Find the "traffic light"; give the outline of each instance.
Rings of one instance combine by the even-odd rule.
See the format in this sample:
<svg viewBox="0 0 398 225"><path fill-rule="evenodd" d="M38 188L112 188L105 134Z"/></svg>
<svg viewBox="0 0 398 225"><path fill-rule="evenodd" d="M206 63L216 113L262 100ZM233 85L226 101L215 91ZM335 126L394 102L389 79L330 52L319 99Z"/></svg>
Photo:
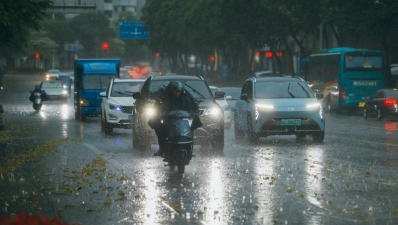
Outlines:
<svg viewBox="0 0 398 225"><path fill-rule="evenodd" d="M109 45L107 42L103 42L102 45L102 49L104 50L108 50L109 46Z"/></svg>
<svg viewBox="0 0 398 225"><path fill-rule="evenodd" d="M155 54L155 57L159 57L160 55L159 51L158 53L157 51Z"/></svg>
<svg viewBox="0 0 398 225"><path fill-rule="evenodd" d="M40 54L39 53L35 53L35 59L40 59Z"/></svg>
<svg viewBox="0 0 398 225"><path fill-rule="evenodd" d="M211 56L210 57L210 61L215 61L215 56L213 55Z"/></svg>

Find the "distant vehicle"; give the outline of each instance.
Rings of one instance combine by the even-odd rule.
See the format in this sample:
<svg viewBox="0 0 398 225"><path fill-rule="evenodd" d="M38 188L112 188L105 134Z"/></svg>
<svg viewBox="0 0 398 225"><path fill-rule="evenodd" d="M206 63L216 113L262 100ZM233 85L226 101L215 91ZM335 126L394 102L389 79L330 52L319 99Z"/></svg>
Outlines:
<svg viewBox="0 0 398 225"><path fill-rule="evenodd" d="M141 79L121 79L115 78L110 81L108 86L106 92L101 92L100 95L102 97L101 110L101 129L103 133L107 134L111 133L113 128L130 128L130 124L129 115L131 116L134 105L135 100L132 96L133 92L138 92L140 91L145 80Z"/></svg>
<svg viewBox="0 0 398 225"><path fill-rule="evenodd" d="M59 77L60 71L56 69L51 69L50 71L49 69L46 75L46 80L57 80Z"/></svg>
<svg viewBox="0 0 398 225"><path fill-rule="evenodd" d="M121 68L120 69L120 78L123 79L127 79L131 78L130 73L129 75L129 70L132 70L133 68L133 66L125 66Z"/></svg>
<svg viewBox="0 0 398 225"><path fill-rule="evenodd" d="M378 120L382 120L383 118L392 116L394 117L398 117L398 89L396 88L394 89L382 89L378 90L373 98L366 103L363 109L363 116L366 120L369 117L374 117L378 119Z"/></svg>
<svg viewBox="0 0 398 225"><path fill-rule="evenodd" d="M49 81L42 81L40 85L40 89L45 91L47 93L48 99L46 100L53 101L58 101L67 102L68 98L68 93L66 89L64 89L62 82L58 80L51 80Z"/></svg>
<svg viewBox="0 0 398 225"><path fill-rule="evenodd" d="M62 82L63 86L63 88L67 90L68 91L68 95L71 96L72 79L70 76L70 73L60 73L59 76L58 80L60 80Z"/></svg>
<svg viewBox="0 0 398 225"><path fill-rule="evenodd" d="M261 77L272 77L279 76L279 73L275 73L271 70L267 70L265 71L260 71L254 72L254 77L260 78Z"/></svg>
<svg viewBox="0 0 398 225"><path fill-rule="evenodd" d="M236 102L240 97L241 91L241 87L219 87L219 89L225 93L225 98L228 103L230 107L232 112L234 111Z"/></svg>
<svg viewBox="0 0 398 225"><path fill-rule="evenodd" d="M310 55L308 73L306 77L307 82L315 93L321 93L325 96L322 101L322 105L327 112L336 111L343 109L347 109L353 111L363 107L368 100L375 94L377 90L388 87L390 78L390 72L387 58L385 53L380 51L366 50L350 48L334 48L320 51Z"/></svg>
<svg viewBox="0 0 398 225"><path fill-rule="evenodd" d="M75 118L77 120L85 121L87 116L101 116L101 105L102 99L99 94L105 91L111 79L115 78L119 78L120 63L120 59L76 59L74 65L74 96Z"/></svg>
<svg viewBox="0 0 398 225"><path fill-rule="evenodd" d="M272 135L296 135L296 140L303 140L307 135L311 135L315 142L323 142L325 133L325 120L321 106L318 99L323 97L322 93L315 96L313 92L302 78L296 77L277 77L255 78L247 78L243 85L240 98L236 103L234 114L234 131L236 139L241 139L247 134L248 138L250 142L257 142L260 137L264 137Z"/></svg>
<svg viewBox="0 0 398 225"><path fill-rule="evenodd" d="M223 98L219 98L214 100L221 106L221 107L224 111L224 124L226 128L230 128L232 124L232 115L231 108L228 103L225 97ZM223 90L221 90L217 87L213 86L209 86L213 94L214 97L216 92L220 92Z"/></svg>

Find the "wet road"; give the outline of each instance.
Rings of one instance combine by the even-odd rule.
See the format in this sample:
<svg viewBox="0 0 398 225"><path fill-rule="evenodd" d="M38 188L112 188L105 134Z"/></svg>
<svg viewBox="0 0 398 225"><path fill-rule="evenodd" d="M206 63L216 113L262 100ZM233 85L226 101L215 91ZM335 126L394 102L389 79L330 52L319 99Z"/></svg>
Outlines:
<svg viewBox="0 0 398 225"><path fill-rule="evenodd" d="M0 132L1 179L0 216L9 215L13 212L27 211L33 213L41 213L49 217L56 215L68 223L97 224L398 224L398 143L397 120L376 121L372 119L364 120L360 115L338 114L326 115L326 133L324 144L315 144L309 136L302 142L296 142L295 136L272 136L260 139L259 143L250 145L248 141L234 141L233 128L226 130L226 144L223 152L215 152L195 147L195 157L182 176L164 166L161 158L152 156L156 146L146 151L132 150L131 130L114 129L114 133L106 136L101 133L99 118L88 118L86 123L75 121L72 100L65 104L47 101L39 114L34 111L28 99L29 92L44 76L6 75L5 88L0 91L0 104L4 105L6 130Z"/></svg>

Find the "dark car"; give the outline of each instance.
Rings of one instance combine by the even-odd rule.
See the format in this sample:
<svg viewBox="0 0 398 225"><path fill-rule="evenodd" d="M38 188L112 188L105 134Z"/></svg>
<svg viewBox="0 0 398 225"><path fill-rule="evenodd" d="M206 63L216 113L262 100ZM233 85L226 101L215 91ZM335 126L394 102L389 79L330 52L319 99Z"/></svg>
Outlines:
<svg viewBox="0 0 398 225"><path fill-rule="evenodd" d="M134 107L132 119L133 137L133 146L139 148L145 149L150 146L151 141L157 142L156 136L154 131L148 124L148 120L154 113L153 105L162 92L170 82L179 81L183 83L185 87L185 91L188 91L195 99L199 107L199 116L203 126L194 131L195 138L195 143L204 146L208 148L212 147L220 150L224 150L224 114L222 109L215 99L219 99L224 98L225 94L224 92L216 92L214 97L208 85L201 76L171 75L169 76L156 76L147 78L140 92L133 93L133 96L136 100L134 104Z"/></svg>
<svg viewBox="0 0 398 225"><path fill-rule="evenodd" d="M377 120L381 120L385 117L394 116L394 117L398 117L398 89L394 88L395 89L382 89L378 90L373 98L365 104L363 111L363 116L366 120L369 117L373 117L379 119Z"/></svg>

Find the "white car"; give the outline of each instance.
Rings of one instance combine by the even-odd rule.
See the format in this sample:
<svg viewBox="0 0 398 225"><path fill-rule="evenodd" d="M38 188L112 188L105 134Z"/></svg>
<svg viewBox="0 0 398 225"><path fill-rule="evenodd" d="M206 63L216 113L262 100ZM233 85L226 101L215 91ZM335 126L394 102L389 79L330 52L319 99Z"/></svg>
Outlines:
<svg viewBox="0 0 398 225"><path fill-rule="evenodd" d="M64 87L62 82L58 80L52 80L48 81L42 81L40 85L41 90L43 90L46 92L49 101L58 101L67 102L68 98L68 92Z"/></svg>
<svg viewBox="0 0 398 225"><path fill-rule="evenodd" d="M130 122L129 117L132 113L133 107L135 100L131 95L135 92L140 92L141 88L145 81L144 79L125 79L113 78L109 83L106 92L101 92L100 95L102 97L101 110L101 131L106 134L111 134L114 128L121 128L126 129L130 128Z"/></svg>
<svg viewBox="0 0 398 225"><path fill-rule="evenodd" d="M52 80L58 80L59 78L60 71L56 69L52 69L48 71L46 75L46 79L47 81Z"/></svg>
<svg viewBox="0 0 398 225"><path fill-rule="evenodd" d="M224 111L224 123L227 128L231 127L232 123L232 115L231 108L228 103L226 99L226 97L225 97L221 99L216 99L216 101L221 107ZM217 87L213 86L209 86L213 94L214 97L216 91L221 91L219 92L223 91L221 90Z"/></svg>

